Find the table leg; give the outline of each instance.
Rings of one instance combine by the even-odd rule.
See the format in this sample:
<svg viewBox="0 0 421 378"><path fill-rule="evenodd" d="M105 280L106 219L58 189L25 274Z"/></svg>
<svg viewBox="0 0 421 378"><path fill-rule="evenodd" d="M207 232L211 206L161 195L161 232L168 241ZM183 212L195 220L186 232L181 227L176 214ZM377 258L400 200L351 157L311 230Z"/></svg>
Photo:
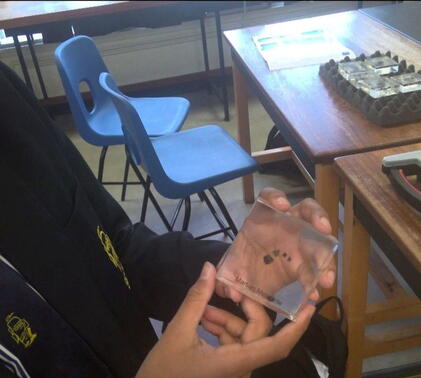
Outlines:
<svg viewBox="0 0 421 378"><path fill-rule="evenodd" d="M327 211L332 228L332 234L337 237L338 234L338 227L339 221L338 217L339 199L339 187L340 181L338 176L334 170L333 164L316 164L316 178L314 192L315 190L315 198L323 208Z"/></svg>
<svg viewBox="0 0 421 378"><path fill-rule="evenodd" d="M234 58L233 60L232 68L233 74L233 81L235 102L237 121L236 120L239 143L248 153L251 153L250 134L248 102L247 84L242 74L236 65ZM247 175L242 178L243 190L243 198L246 203L254 203L254 198L253 175Z"/></svg>
<svg viewBox="0 0 421 378"><path fill-rule="evenodd" d="M337 237L338 233L338 225L339 187L340 181L338 176L335 172L332 164L316 164L316 177L314 189L315 194L315 198L323 208L327 211L332 228L332 234ZM322 309L322 314L330 319L337 319L337 309L335 303L333 302L328 304ZM337 294L337 286L336 284L330 289L326 289L322 290L321 295L322 298L326 298ZM337 255L335 258L337 264Z"/></svg>
<svg viewBox="0 0 421 378"><path fill-rule="evenodd" d="M355 378L360 377L362 373L362 369L365 334L365 318L367 295L369 264L370 238L369 235L365 229L354 215L353 206L353 194L350 187L346 184L345 191L345 211L344 234L344 244L342 294L346 320L347 335L347 339L349 351L347 363L346 378Z"/></svg>

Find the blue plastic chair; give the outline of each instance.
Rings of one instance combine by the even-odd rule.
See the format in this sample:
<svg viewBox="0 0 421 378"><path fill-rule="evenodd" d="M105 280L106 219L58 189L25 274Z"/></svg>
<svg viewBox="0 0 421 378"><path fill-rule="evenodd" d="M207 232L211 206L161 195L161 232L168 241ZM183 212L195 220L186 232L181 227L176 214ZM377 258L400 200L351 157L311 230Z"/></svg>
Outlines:
<svg viewBox="0 0 421 378"><path fill-rule="evenodd" d="M126 160L123 182L102 182L105 158L108 146L125 144L125 141L119 117L111 100L98 83L100 72L109 72L93 40L86 36L76 36L60 44L55 52L55 59L76 126L83 139L90 144L103 147L100 156L98 174L98 180L104 184L123 184L122 198L124 202L129 166L129 162ZM190 107L188 99L176 97L141 98L126 97L136 111L142 118L148 136L158 136L177 132L183 125ZM80 92L80 82L86 82L90 89L92 95L93 107L90 111L86 107Z"/></svg>
<svg viewBox="0 0 421 378"><path fill-rule="evenodd" d="M258 164L241 146L220 127L215 125L204 126L154 138L149 138L142 118L128 98L120 93L110 75L105 72L100 74L99 83L109 94L120 116L133 169L135 170L140 163L148 174L146 192L150 190L151 180L156 189L162 196L172 199L184 199L185 213L182 230L187 230L190 216L190 195L197 193L206 202L220 227L220 230L203 235L199 238L207 237L222 232L233 239L232 233L237 234L237 229L214 186L254 172L258 169ZM228 223L227 227L217 214L204 191L208 189ZM171 226L173 227L176 218L172 219ZM179 206L175 216L176 217L179 210Z"/></svg>

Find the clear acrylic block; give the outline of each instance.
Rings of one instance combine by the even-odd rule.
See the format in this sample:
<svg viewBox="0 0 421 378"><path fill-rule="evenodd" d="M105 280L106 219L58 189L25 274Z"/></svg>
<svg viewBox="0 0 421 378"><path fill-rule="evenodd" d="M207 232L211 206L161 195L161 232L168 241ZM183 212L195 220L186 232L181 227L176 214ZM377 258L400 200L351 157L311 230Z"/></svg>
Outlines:
<svg viewBox="0 0 421 378"><path fill-rule="evenodd" d="M389 78L378 76L380 77L373 77L363 79L358 81L359 88L372 97L375 98L385 97L399 93L399 88L395 81L394 81Z"/></svg>
<svg viewBox="0 0 421 378"><path fill-rule="evenodd" d="M350 80L354 75L363 73L372 72L372 69L369 67L363 62L358 61L354 61L352 62L348 62L338 63L338 70L341 75L347 80Z"/></svg>
<svg viewBox="0 0 421 378"><path fill-rule="evenodd" d="M262 199L258 198L233 243L228 249L218 266L217 273L217 279L232 288L294 321L297 313L318 284L321 273L325 271L338 248L338 242L334 237L323 234L314 229L309 223L288 213L282 212L272 207Z"/></svg>
<svg viewBox="0 0 421 378"><path fill-rule="evenodd" d="M414 91L421 90L421 75L418 73L407 73L399 75L393 76L393 80L396 82L399 87L399 91L402 93L405 93Z"/></svg>
<svg viewBox="0 0 421 378"><path fill-rule="evenodd" d="M370 58L365 61L368 67L373 68L374 72L380 75L385 75L398 72L399 68L399 64L394 60L391 58L387 56L379 56L381 57L376 57Z"/></svg>
<svg viewBox="0 0 421 378"><path fill-rule="evenodd" d="M365 80L375 79L379 77L379 75L375 74L374 71L370 70L370 71L361 72L354 74L351 75L348 81L355 87L358 89L359 87L360 89L360 81Z"/></svg>

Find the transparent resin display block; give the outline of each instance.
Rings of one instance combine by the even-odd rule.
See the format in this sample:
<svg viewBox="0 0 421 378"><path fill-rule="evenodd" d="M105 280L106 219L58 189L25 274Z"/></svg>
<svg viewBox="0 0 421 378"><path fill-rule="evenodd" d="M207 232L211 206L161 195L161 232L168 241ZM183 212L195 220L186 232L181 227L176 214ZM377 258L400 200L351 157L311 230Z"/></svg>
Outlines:
<svg viewBox="0 0 421 378"><path fill-rule="evenodd" d="M354 75L367 73L368 72L372 72L372 69L365 64L364 62L354 61L355 62L350 62L338 63L338 71L346 80L350 80Z"/></svg>
<svg viewBox="0 0 421 378"><path fill-rule="evenodd" d="M401 93L405 93L414 91L421 90L421 75L418 73L406 73L404 74L398 75L393 77L393 79L397 84L399 86L399 90Z"/></svg>
<svg viewBox="0 0 421 378"><path fill-rule="evenodd" d="M358 88L360 88L360 81L376 79L379 78L379 75L375 73L373 73L375 72L371 70L369 71L356 73L351 75L348 81L355 87Z"/></svg>
<svg viewBox="0 0 421 378"><path fill-rule="evenodd" d="M325 235L317 231L308 223L292 215L276 210L259 197L233 243L228 249L218 266L217 279L232 288L294 321L297 313L318 284L320 274L326 270L333 256L338 249L338 242L334 237Z"/></svg>
<svg viewBox="0 0 421 378"><path fill-rule="evenodd" d="M385 97L399 93L399 88L395 81L388 78L381 77L379 77L369 78L363 79L358 81L359 88L372 97L375 98Z"/></svg>
<svg viewBox="0 0 421 378"><path fill-rule="evenodd" d="M367 59L365 62L366 63L368 67L373 68L374 72L380 75L385 75L398 72L399 66L399 65L396 61L391 58L387 56L383 56L379 57L376 57Z"/></svg>

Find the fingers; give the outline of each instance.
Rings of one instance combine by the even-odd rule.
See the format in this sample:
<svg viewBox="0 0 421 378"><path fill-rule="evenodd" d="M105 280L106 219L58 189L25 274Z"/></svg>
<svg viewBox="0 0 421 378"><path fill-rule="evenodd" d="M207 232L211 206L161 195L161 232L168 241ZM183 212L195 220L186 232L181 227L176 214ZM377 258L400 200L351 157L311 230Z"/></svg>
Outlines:
<svg viewBox="0 0 421 378"><path fill-rule="evenodd" d="M209 332L214 335L217 336L221 345L226 345L240 342L240 338L247 324L245 321L228 312L208 305L207 307L201 321L202 326Z"/></svg>
<svg viewBox="0 0 421 378"><path fill-rule="evenodd" d="M220 366L225 365L224 368L232 370L236 372L247 372L276 361L286 358L303 334L308 326L315 309L313 305L306 305L299 313L295 322L291 322L284 327L272 337L267 337L245 344L238 344L223 346L218 352L220 355Z"/></svg>
<svg viewBox="0 0 421 378"><path fill-rule="evenodd" d="M317 268L315 272L318 276L317 280L317 284L324 288L329 288L333 286L335 282L336 278L336 261L335 254L332 249L334 245L334 239L330 237L332 242L333 243L321 243L317 246L313 242L313 251L311 252L309 264L316 264Z"/></svg>
<svg viewBox="0 0 421 378"><path fill-rule="evenodd" d="M293 207L290 211L293 215L300 217L311 224L317 230L325 234L331 234L332 230L327 213L314 199L307 198ZM336 268L335 259L331 260L328 267L321 275L318 281L319 285L324 288L328 288L332 287L336 279ZM318 257L324 257L322 255Z"/></svg>
<svg viewBox="0 0 421 378"><path fill-rule="evenodd" d="M259 196L261 198L265 201L270 205L282 211L287 211L290 207L291 206L284 192L281 191L273 188L267 187L260 191Z"/></svg>
<svg viewBox="0 0 421 378"><path fill-rule="evenodd" d="M231 299L232 301L236 303L240 303L243 297L243 295L234 288L226 285L226 284L221 282L217 280L216 282L215 291L220 297L225 298Z"/></svg>
<svg viewBox="0 0 421 378"><path fill-rule="evenodd" d="M329 288L334 285L336 278L336 266L334 256L326 256L327 251L319 252L316 251L312 256L313 261L309 260L304 260L300 265L297 271L298 280L309 295L309 299L316 301L319 299L319 293L315 287L320 286L323 288ZM326 268L326 258L330 258L331 260ZM314 266L315 263L321 271L320 273Z"/></svg>
<svg viewBox="0 0 421 378"><path fill-rule="evenodd" d="M187 295L173 319L169 325L166 333L171 332L175 333L179 332L182 333L181 338L196 335L196 329L199 324L200 320L213 293L215 285L215 267L210 263L206 261L199 278L196 282L189 290Z"/></svg>
<svg viewBox="0 0 421 378"><path fill-rule="evenodd" d="M243 295L234 288L222 283L218 282L216 283L217 287L215 290L218 295L223 298L227 298L230 299L237 304L241 302Z"/></svg>
<svg viewBox="0 0 421 378"><path fill-rule="evenodd" d="M203 327L209 332L218 337L222 345L238 342L247 343L258 339L267 336L272 326L272 323L263 306L246 297L245 296L241 303L248 320L247 322L228 312L211 306L207 306L201 321Z"/></svg>
<svg viewBox="0 0 421 378"><path fill-rule="evenodd" d="M301 284L306 295L309 295L311 300L318 300L312 298L316 296L314 292L315 287L317 284L317 272L315 272L312 266L306 261L304 261L297 270L297 279Z"/></svg>
<svg viewBox="0 0 421 378"><path fill-rule="evenodd" d="M234 288L233 287L225 286L224 290L226 294L226 298L230 298L233 302L238 303L236 304L240 303L244 296Z"/></svg>
<svg viewBox="0 0 421 378"><path fill-rule="evenodd" d="M291 208L290 212L294 215L303 219L309 223L315 228L319 231L326 234L330 234L332 232L332 228L328 218L328 214L313 198L307 198L302 201L296 205Z"/></svg>
<svg viewBox="0 0 421 378"><path fill-rule="evenodd" d="M329 265L325 272L323 272L320 276L319 281L319 285L324 288L329 288L333 286L336 280L336 268L335 257L333 257L329 264Z"/></svg>
<svg viewBox="0 0 421 378"><path fill-rule="evenodd" d="M272 327L272 322L269 317L263 306L247 297L244 297L241 303L244 312L248 320L247 326L244 331L241 340L244 344L258 339L267 336Z"/></svg>
<svg viewBox="0 0 421 378"><path fill-rule="evenodd" d="M215 287L215 291L217 295L223 298L227 298L227 295L225 291L225 284L218 280L216 280Z"/></svg>
<svg viewBox="0 0 421 378"><path fill-rule="evenodd" d="M309 298L310 300L314 301L318 301L320 299L320 295L318 290L316 289L315 289L310 293Z"/></svg>
<svg viewBox="0 0 421 378"><path fill-rule="evenodd" d="M205 330L217 337L219 341L220 345L227 345L237 343L239 342L238 338L235 337L228 333L227 330L220 326L204 319L202 319L201 324Z"/></svg>
<svg viewBox="0 0 421 378"><path fill-rule="evenodd" d="M247 325L245 321L234 315L228 312L218 308L208 305L204 313L202 318L202 322L204 320L222 328L228 332L232 337L237 338L241 337Z"/></svg>

